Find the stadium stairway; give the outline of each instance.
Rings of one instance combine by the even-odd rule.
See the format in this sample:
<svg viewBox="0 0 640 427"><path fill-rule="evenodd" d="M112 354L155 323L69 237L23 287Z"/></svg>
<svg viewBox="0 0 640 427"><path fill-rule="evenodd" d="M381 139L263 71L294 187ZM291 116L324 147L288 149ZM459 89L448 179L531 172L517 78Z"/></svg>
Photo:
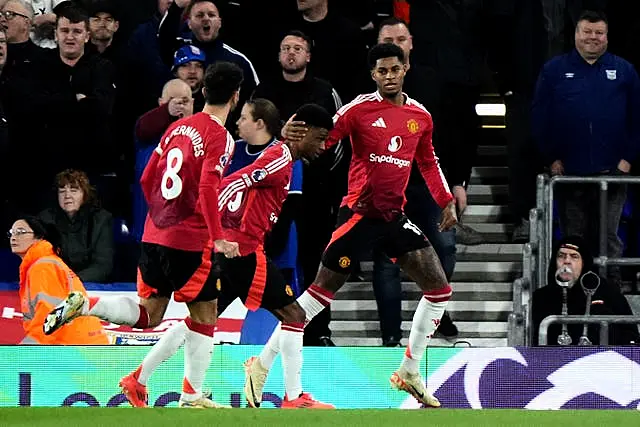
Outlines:
<svg viewBox="0 0 640 427"><path fill-rule="evenodd" d="M434 346L470 345L476 347L498 347L507 345L507 318L512 309L512 282L521 275L522 244L511 244L512 227L508 210L508 183L506 149L502 128L491 127L482 131L483 136L478 149L478 157L468 189L468 208L463 218L465 223L483 234L485 243L477 246L457 245L457 263L452 282L454 294L447 309L459 330L459 336L451 341L437 336L431 341ZM377 346L381 345L378 311L371 284L372 262L362 262L364 281L347 283L336 295L336 300L332 305L332 338L336 345ZM421 295L417 285L404 276L403 282L402 325L405 345L410 329L412 316Z"/></svg>

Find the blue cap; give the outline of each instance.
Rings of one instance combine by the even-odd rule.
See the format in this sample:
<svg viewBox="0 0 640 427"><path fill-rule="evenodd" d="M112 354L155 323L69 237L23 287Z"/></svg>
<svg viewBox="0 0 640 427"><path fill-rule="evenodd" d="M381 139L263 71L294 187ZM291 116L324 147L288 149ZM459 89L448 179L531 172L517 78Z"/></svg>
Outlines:
<svg viewBox="0 0 640 427"><path fill-rule="evenodd" d="M192 61L205 62L205 55L203 51L197 47L192 45L184 45L174 53L174 61L172 71L174 71L180 66Z"/></svg>

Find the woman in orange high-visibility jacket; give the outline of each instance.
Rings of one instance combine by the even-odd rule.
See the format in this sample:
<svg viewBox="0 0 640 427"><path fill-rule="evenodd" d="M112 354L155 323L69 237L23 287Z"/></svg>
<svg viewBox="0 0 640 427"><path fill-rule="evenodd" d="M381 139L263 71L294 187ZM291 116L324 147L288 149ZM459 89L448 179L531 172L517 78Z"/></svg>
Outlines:
<svg viewBox="0 0 640 427"><path fill-rule="evenodd" d="M109 340L97 317L82 317L74 320L50 335L44 335L43 325L48 314L59 303L65 299L70 292L77 291L87 294L81 281L57 254L58 235L56 230L34 217L24 217L14 222L9 234L11 251L21 257L19 294L23 316L23 325L26 335L21 344L82 345L96 345L109 344Z"/></svg>

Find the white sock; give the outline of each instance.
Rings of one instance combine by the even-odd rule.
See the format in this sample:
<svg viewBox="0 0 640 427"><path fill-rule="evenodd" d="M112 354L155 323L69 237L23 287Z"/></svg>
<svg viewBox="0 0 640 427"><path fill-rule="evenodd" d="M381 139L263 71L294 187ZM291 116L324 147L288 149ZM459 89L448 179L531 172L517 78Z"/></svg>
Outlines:
<svg viewBox="0 0 640 427"><path fill-rule="evenodd" d="M146 385L148 379L160 364L172 357L185 342L186 334L188 329L184 321L182 321L171 326L162 336L160 340L156 343L145 357L138 371L138 380L141 384Z"/></svg>
<svg viewBox="0 0 640 427"><path fill-rule="evenodd" d="M190 318L186 318L185 322L188 328L186 332L185 351L185 365L183 385L181 399L188 401L193 401L199 399L202 395L202 389L205 377L210 364L214 347L214 325L196 323Z"/></svg>
<svg viewBox="0 0 640 427"><path fill-rule="evenodd" d="M132 299L127 297L89 297L88 302L83 308L83 315L89 315L98 317L103 320L122 325L136 326L139 322L144 323L142 327L148 326L148 319L146 311L138 303Z"/></svg>
<svg viewBox="0 0 640 427"><path fill-rule="evenodd" d="M302 354L304 327L304 324L289 323L281 325L280 340L280 348L282 352L282 362L286 395L290 401L299 397L302 392L301 373L303 358Z"/></svg>
<svg viewBox="0 0 640 427"><path fill-rule="evenodd" d="M298 304L302 307L306 314L306 323L308 323L325 308L330 305L333 300L334 294L327 290L321 288L316 285L312 284L307 290L300 295L297 299ZM281 343L281 334L282 336L281 323L274 331L267 343L264 347L259 357L261 362L265 368L270 369L277 354L282 350Z"/></svg>
<svg viewBox="0 0 640 427"><path fill-rule="evenodd" d="M307 323L309 322L325 308L330 305L334 297L333 293L314 284L312 284L309 288L298 297L297 301L301 307L305 310Z"/></svg>
<svg viewBox="0 0 640 427"><path fill-rule="evenodd" d="M413 318L409 339L409 343L406 349L401 368L410 373L419 373L419 364L423 356L428 343L435 332L439 324L452 293L452 288L448 285L446 287L429 292L425 292L419 303Z"/></svg>
<svg viewBox="0 0 640 427"><path fill-rule="evenodd" d="M268 370L270 369L281 348L280 345L281 327L281 323L278 323L277 327L274 330L268 341L264 346L259 356L260 361L263 366Z"/></svg>

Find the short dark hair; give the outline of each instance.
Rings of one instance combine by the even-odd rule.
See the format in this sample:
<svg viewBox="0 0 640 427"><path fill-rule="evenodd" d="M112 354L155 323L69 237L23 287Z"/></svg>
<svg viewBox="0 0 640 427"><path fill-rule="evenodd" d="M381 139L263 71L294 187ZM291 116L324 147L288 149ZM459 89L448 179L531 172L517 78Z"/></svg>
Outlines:
<svg viewBox="0 0 640 427"><path fill-rule="evenodd" d="M608 27L608 21L607 17L605 13L601 11L585 10L580 15L577 22L578 23L585 20L591 23L604 22ZM577 24L576 27L577 29Z"/></svg>
<svg viewBox="0 0 640 427"><path fill-rule="evenodd" d="M191 0L191 1L185 9L184 14L185 16L189 16L194 6L199 3L211 3L215 6L218 11L219 14L221 14L220 8L216 3L216 1L212 0Z"/></svg>
<svg viewBox="0 0 640 427"><path fill-rule="evenodd" d="M408 29L409 29L408 24L403 20L392 16L385 19L379 24L378 31L379 33L384 27L388 26L403 25Z"/></svg>
<svg viewBox="0 0 640 427"><path fill-rule="evenodd" d="M384 58L397 57L399 61L404 63L405 57L403 50L398 46L392 43L381 43L375 45L369 50L368 57L368 62L371 70L376 67L377 60Z"/></svg>
<svg viewBox="0 0 640 427"><path fill-rule="evenodd" d="M244 78L242 69L234 63L223 61L219 61L208 66L206 70L204 78L205 98L206 103L210 105L224 105L232 98L233 94L239 90Z"/></svg>
<svg viewBox="0 0 640 427"><path fill-rule="evenodd" d="M313 42L311 38L303 32L299 30L290 30L282 37L281 42L285 37L289 36L293 36L295 37L302 38L307 44L307 48L310 52L313 46Z"/></svg>
<svg viewBox="0 0 640 427"><path fill-rule="evenodd" d="M55 254L60 254L61 242L61 235L60 233L54 224L48 223L35 216L29 215L23 215L15 220L24 220L32 230L34 234L34 238L45 240L52 244Z"/></svg>
<svg viewBox="0 0 640 427"><path fill-rule="evenodd" d="M281 127L280 116L278 109L270 100L262 98L255 98L246 101L246 105L252 106L252 110L251 114L254 121L261 120L264 122L268 132L273 136L278 137L280 134Z"/></svg>
<svg viewBox="0 0 640 427"><path fill-rule="evenodd" d="M84 22L87 30L89 29L89 17L87 12L83 9L72 4L67 6L61 7L56 11L56 29L58 25L61 18L65 18L73 24Z"/></svg>
<svg viewBox="0 0 640 427"><path fill-rule="evenodd" d="M295 120L304 122L307 125L312 127L323 128L329 130L333 129L333 121L332 117L325 108L317 104L309 103L299 107L295 114Z"/></svg>

